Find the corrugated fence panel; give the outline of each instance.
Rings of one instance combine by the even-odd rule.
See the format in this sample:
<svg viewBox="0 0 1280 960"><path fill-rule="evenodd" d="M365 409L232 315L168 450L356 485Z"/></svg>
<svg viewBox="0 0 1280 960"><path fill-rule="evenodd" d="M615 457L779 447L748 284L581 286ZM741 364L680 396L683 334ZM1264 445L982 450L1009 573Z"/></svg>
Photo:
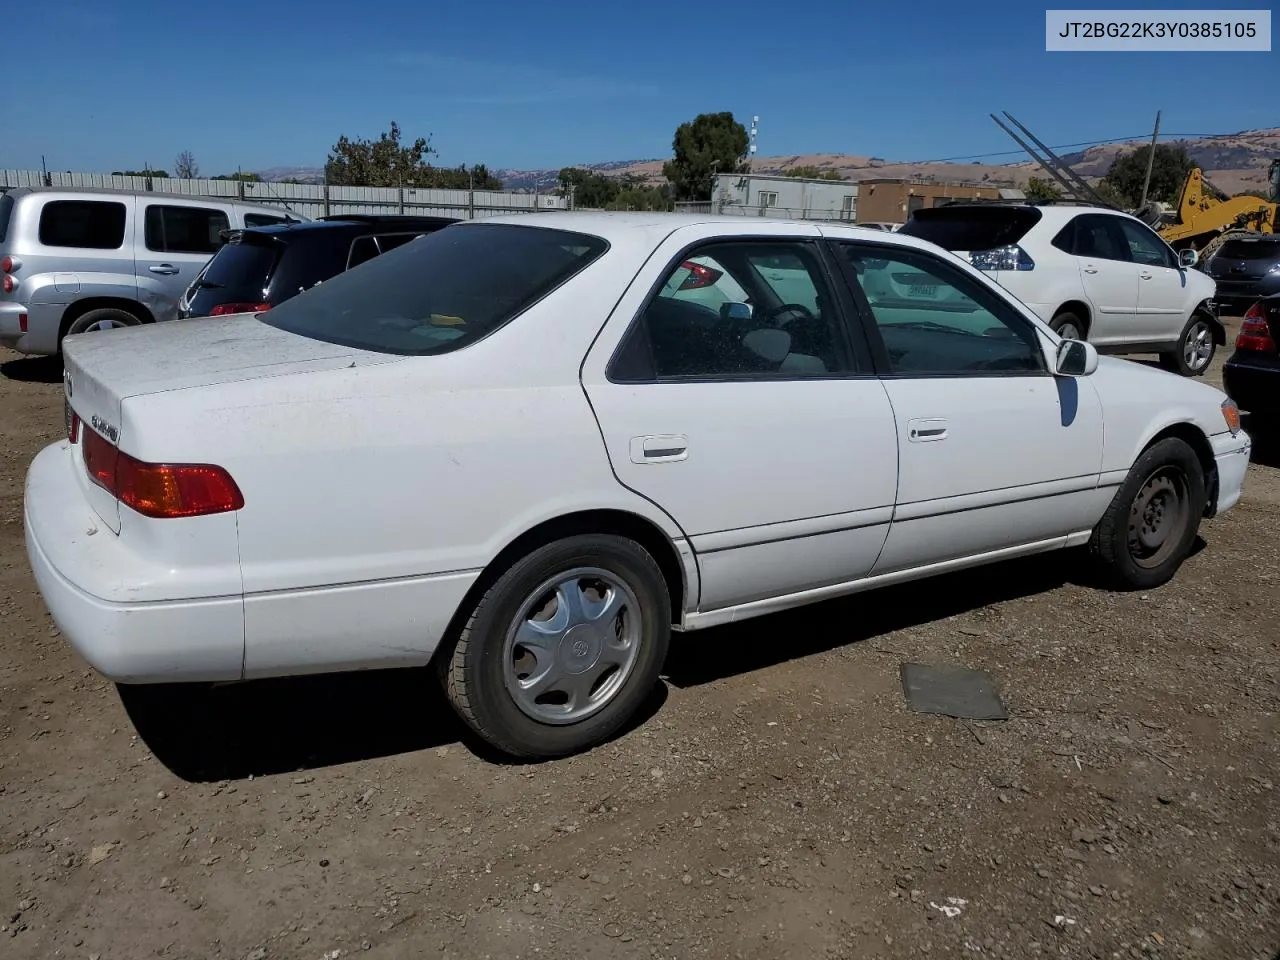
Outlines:
<svg viewBox="0 0 1280 960"><path fill-rule="evenodd" d="M345 213L376 214L414 213L465 218L499 213L567 209L567 199L553 195L507 192L425 188L397 188L328 186L328 204L325 185L230 181L224 180L157 178L135 177L100 174L49 171L48 178L51 186L69 188L90 188L160 192L191 196L239 197L242 186L245 202L286 208L297 214L312 218ZM34 187L43 185L44 176L40 171L0 170L0 188Z"/></svg>

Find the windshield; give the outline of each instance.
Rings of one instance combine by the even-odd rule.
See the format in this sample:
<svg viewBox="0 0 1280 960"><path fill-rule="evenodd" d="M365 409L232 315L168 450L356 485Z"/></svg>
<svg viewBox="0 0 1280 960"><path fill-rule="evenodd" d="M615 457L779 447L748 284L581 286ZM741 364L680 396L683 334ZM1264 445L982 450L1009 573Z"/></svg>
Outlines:
<svg viewBox="0 0 1280 960"><path fill-rule="evenodd" d="M1267 260L1280 259L1280 240L1242 239L1231 239L1224 243L1217 255L1223 259L1252 260Z"/></svg>
<svg viewBox="0 0 1280 960"><path fill-rule="evenodd" d="M981 208L957 206L917 210L899 232L905 235L921 238L950 251L963 251L974 252L994 249L1018 243L1041 218L1041 210L1033 207L999 207Z"/></svg>
<svg viewBox="0 0 1280 960"><path fill-rule="evenodd" d="M258 318L261 322L314 339L377 352L412 355L441 353L459 349L493 332L599 257L608 247L599 237L538 227L503 224L478 224L448 228L423 236L293 298Z"/></svg>

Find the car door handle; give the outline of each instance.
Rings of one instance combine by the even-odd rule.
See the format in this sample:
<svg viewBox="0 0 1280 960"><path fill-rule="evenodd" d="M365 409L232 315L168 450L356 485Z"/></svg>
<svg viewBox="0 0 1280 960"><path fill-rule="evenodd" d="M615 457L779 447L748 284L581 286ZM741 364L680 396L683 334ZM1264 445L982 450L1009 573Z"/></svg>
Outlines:
<svg viewBox="0 0 1280 960"><path fill-rule="evenodd" d="M1098 268L1090 264L1089 264L1082 267L1083 271L1088 274L1094 274L1098 273Z"/></svg>
<svg viewBox="0 0 1280 960"><path fill-rule="evenodd" d="M174 275L180 272L178 268L170 264L159 264L148 267L149 271L156 274L165 275Z"/></svg>
<svg viewBox="0 0 1280 960"><path fill-rule="evenodd" d="M675 462L688 459L688 438L682 435L649 435L632 438L630 442L630 458L633 463L644 464Z"/></svg>
<svg viewBox="0 0 1280 960"><path fill-rule="evenodd" d="M947 438L949 425L947 420L934 418L932 419L913 419L908 421L907 427L909 442L926 442L942 440Z"/></svg>
<svg viewBox="0 0 1280 960"><path fill-rule="evenodd" d="M1148 271L1143 271L1138 275L1144 280L1149 280L1153 278L1153 274Z"/></svg>

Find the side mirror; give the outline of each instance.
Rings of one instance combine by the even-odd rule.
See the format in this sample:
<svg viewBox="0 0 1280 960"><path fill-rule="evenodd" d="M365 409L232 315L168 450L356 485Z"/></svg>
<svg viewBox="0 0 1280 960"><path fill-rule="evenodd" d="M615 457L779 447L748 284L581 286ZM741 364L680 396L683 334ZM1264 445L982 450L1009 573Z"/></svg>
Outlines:
<svg viewBox="0 0 1280 960"><path fill-rule="evenodd" d="M780 363L791 353L792 338L786 331L775 328L762 328L749 332L742 340L742 345L765 361L773 363Z"/></svg>
<svg viewBox="0 0 1280 960"><path fill-rule="evenodd" d="M753 314L753 309L751 305L743 302L728 302L721 304L720 311L722 321L734 321L743 322L751 319Z"/></svg>
<svg viewBox="0 0 1280 960"><path fill-rule="evenodd" d="M1179 266L1185 269L1190 269L1196 266L1199 261L1199 257L1198 252L1189 248L1179 251L1178 256Z"/></svg>
<svg viewBox="0 0 1280 960"><path fill-rule="evenodd" d="M1096 348L1085 340L1062 340L1057 347L1055 361L1055 372L1057 376L1072 377L1080 377L1092 375L1097 368L1099 359Z"/></svg>

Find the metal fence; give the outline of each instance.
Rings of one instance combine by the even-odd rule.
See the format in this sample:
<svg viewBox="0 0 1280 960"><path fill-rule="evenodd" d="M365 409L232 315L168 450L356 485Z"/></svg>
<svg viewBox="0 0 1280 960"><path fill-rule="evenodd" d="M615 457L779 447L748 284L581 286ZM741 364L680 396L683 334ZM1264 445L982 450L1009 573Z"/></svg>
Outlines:
<svg viewBox="0 0 1280 960"><path fill-rule="evenodd" d="M0 191L22 186L41 186L146 191L208 197L238 198L245 202L282 208L310 218L343 214L419 214L473 219L490 215L568 209L567 199L551 194L455 189L364 187L225 180L161 178L84 173L0 170Z"/></svg>
<svg viewBox="0 0 1280 960"><path fill-rule="evenodd" d="M674 207L676 212L733 215L745 217L752 217L793 220L828 221L852 223L856 221L856 207L852 210L834 210L807 208L796 208L773 206L749 206L718 201L702 202L675 202Z"/></svg>

